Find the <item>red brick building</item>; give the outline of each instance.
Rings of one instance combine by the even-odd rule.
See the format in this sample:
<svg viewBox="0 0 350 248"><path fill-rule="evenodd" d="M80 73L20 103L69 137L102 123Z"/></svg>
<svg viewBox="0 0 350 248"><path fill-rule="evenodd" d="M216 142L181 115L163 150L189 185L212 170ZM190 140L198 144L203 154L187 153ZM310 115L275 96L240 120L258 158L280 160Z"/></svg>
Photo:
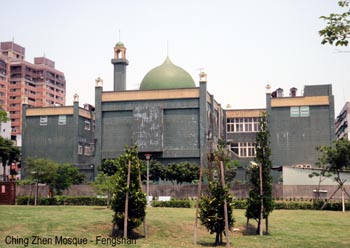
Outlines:
<svg viewBox="0 0 350 248"><path fill-rule="evenodd" d="M5 111L9 112L11 121L11 138L19 143L22 131L22 100L25 95L28 100L28 106L38 107L53 106L61 106L65 105L66 95L66 83L64 73L55 68L55 62L45 57L34 57L34 64L25 60L25 48L13 42L0 42L0 105Z"/></svg>

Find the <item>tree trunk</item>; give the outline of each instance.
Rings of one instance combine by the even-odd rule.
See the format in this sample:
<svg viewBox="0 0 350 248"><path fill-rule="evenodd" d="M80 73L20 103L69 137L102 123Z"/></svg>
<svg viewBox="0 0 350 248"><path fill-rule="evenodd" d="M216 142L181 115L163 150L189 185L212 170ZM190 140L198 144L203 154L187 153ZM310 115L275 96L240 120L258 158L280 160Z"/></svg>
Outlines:
<svg viewBox="0 0 350 248"><path fill-rule="evenodd" d="M342 212L345 212L345 203L344 190L345 190L343 184L341 187L341 191L342 205Z"/></svg>
<svg viewBox="0 0 350 248"><path fill-rule="evenodd" d="M219 232L216 232L215 245L219 245Z"/></svg>
<svg viewBox="0 0 350 248"><path fill-rule="evenodd" d="M197 239L198 227L198 216L199 202L201 190L202 180L202 165L200 165L200 169L199 180L197 193L196 206L195 216L194 233L194 244L197 244Z"/></svg>
<svg viewBox="0 0 350 248"><path fill-rule="evenodd" d="M3 162L3 181L7 181L6 178L6 163L4 164Z"/></svg>
<svg viewBox="0 0 350 248"><path fill-rule="evenodd" d="M248 232L249 220L249 218L247 218L246 230L246 234Z"/></svg>
<svg viewBox="0 0 350 248"><path fill-rule="evenodd" d="M228 221L228 217L227 204L226 197L225 195L224 202L224 211L225 225L226 247L230 247L229 232ZM224 172L223 161L220 161L221 180L221 181L223 189L225 186Z"/></svg>
<svg viewBox="0 0 350 248"><path fill-rule="evenodd" d="M259 225L259 235L262 236L263 236L263 230L262 226L263 216L264 207L263 209L263 190L262 173L262 164L260 164L259 169L260 185L260 208Z"/></svg>
<svg viewBox="0 0 350 248"><path fill-rule="evenodd" d="M265 222L265 230L267 236L269 234L268 229L268 217L266 217Z"/></svg>

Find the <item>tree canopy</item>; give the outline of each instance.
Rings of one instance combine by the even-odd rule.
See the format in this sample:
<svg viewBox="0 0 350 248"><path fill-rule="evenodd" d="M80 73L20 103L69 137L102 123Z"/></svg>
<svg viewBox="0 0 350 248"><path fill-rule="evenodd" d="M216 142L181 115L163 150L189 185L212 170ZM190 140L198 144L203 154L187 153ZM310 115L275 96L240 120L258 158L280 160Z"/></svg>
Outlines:
<svg viewBox="0 0 350 248"><path fill-rule="evenodd" d="M337 182L341 182L340 173L341 171L346 169L350 169L350 141L344 138L339 140L334 141L333 145L331 146L323 146L318 148L318 149L321 153L320 157L319 158L319 164L328 172L335 174L335 179Z"/></svg>
<svg viewBox="0 0 350 248"><path fill-rule="evenodd" d="M1 105L0 107L0 123L6 122L10 120L9 119L6 112L1 108Z"/></svg>
<svg viewBox="0 0 350 248"><path fill-rule="evenodd" d="M338 46L348 46L350 37L350 15L349 0L342 0L338 1L338 5L346 10L342 13L338 14L339 13L332 13L328 16L321 16L320 18L326 21L327 23L326 27L318 32L322 38L321 44L327 44Z"/></svg>
<svg viewBox="0 0 350 248"><path fill-rule="evenodd" d="M80 184L84 181L85 177L80 173L78 168L68 164L60 164L49 160L43 159L28 159L26 165L26 176L30 179L35 181L39 183L45 183L49 188L51 192L60 195L63 191L67 189L73 184Z"/></svg>

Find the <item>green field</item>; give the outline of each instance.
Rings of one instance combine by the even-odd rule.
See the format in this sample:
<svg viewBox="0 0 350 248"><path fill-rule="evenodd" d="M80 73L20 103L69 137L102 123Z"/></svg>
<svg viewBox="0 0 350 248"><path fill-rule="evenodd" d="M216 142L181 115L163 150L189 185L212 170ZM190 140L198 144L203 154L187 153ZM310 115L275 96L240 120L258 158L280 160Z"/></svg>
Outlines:
<svg viewBox="0 0 350 248"><path fill-rule="evenodd" d="M0 206L0 247L26 247L23 245L16 245L15 242L25 242L27 237L29 242L33 240L32 235L41 238L42 245L28 245L27 247L113 247L113 244L102 244L102 238L107 238L111 228L112 211L102 207L62 206ZM245 225L244 210L234 210L234 215L236 220L235 227L240 230L231 234L231 247L350 247L350 212L295 210L275 210L270 217L270 235L262 237L246 234ZM139 237L136 241L136 245L124 245L127 247L211 247L214 240L214 235L210 235L201 225L198 232L198 245L193 245L194 209L153 208L147 208L148 238ZM69 245L55 244L56 235L59 242L68 241L76 242L71 238L86 239L87 245ZM143 226L136 231L143 236ZM99 245L96 245L96 237L101 237ZM9 242L11 237L11 244L6 245L5 241ZM45 242L50 243L50 239L53 244L42 244ZM118 244L114 247L123 247Z"/></svg>

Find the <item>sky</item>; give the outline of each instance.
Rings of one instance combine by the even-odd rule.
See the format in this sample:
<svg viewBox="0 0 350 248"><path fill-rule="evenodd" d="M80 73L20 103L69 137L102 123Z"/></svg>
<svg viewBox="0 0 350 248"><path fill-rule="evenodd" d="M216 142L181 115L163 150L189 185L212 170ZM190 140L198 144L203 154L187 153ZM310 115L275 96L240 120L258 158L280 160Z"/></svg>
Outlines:
<svg viewBox="0 0 350 248"><path fill-rule="evenodd" d="M298 87L298 95L302 94L304 85L332 84L335 98L335 114L337 115L345 103L350 100L350 57L349 48L340 48L321 44L321 39L318 33L326 24L319 16L342 11L335 0L252 0L248 1L224 0L178 0L174 1L150 0L145 1L93 0L17 0L7 1L3 0L1 4L1 16L0 41L13 41L26 48L26 61L33 62L34 57L45 56L55 62L56 68L65 74L67 84L66 105L72 105L74 93L78 93L81 105L86 102L94 105L95 80L99 75L104 81L104 91L113 90L113 66L110 61L114 55L113 48L118 41L122 41L127 49L126 57L130 61L127 70L127 90L137 90L146 73L163 62L168 54L173 63L188 71L198 86L200 69L207 73L208 82L207 89L225 109L228 103L235 109L265 108L265 85L270 84L272 89L283 88L287 96L291 87Z"/></svg>

